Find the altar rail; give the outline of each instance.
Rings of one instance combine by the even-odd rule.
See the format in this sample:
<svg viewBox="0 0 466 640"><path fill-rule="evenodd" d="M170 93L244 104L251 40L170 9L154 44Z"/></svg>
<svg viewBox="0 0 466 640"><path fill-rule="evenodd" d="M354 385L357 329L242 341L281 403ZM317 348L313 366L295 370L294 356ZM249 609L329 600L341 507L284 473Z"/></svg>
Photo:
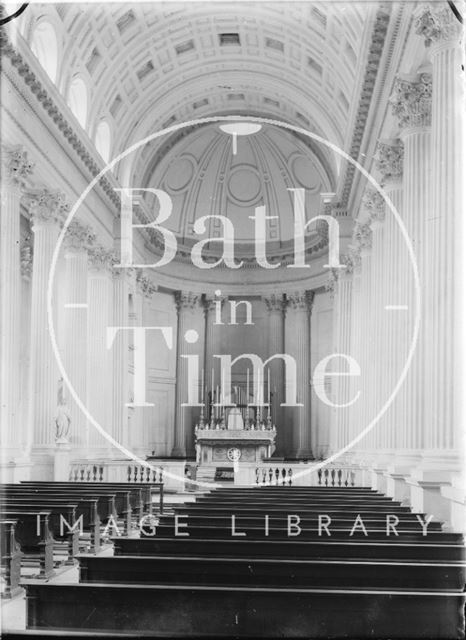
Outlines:
<svg viewBox="0 0 466 640"><path fill-rule="evenodd" d="M79 482L112 482L135 483L164 483L164 471L163 467L148 468L140 464L126 462L112 461L97 461L87 462L73 462L70 466L70 471L69 480Z"/></svg>
<svg viewBox="0 0 466 640"><path fill-rule="evenodd" d="M235 475L235 484L242 485L260 485L264 484L276 486L309 486L338 487L343 488L348 487L363 486L363 478L361 469L347 466L328 466L316 470L312 470L313 464L280 463L270 464L265 462L259 465L244 467L240 467Z"/></svg>

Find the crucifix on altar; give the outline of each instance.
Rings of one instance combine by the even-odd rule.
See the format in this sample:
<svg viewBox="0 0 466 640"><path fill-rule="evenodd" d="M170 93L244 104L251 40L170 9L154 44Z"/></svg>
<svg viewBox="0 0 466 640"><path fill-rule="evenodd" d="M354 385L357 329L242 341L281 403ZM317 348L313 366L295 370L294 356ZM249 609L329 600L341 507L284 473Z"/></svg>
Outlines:
<svg viewBox="0 0 466 640"><path fill-rule="evenodd" d="M259 374L259 380L253 381L248 368L246 375L246 385L234 384L226 391L223 384L214 386L214 375L212 371L211 387L206 395L203 389L203 396L207 401L202 403L200 418L195 426L196 456L198 464L211 466L222 465L230 465L236 470L241 463L249 462L254 463L272 456L275 449L276 428L274 424L271 410L272 404L272 393L270 385L270 372L265 385Z"/></svg>

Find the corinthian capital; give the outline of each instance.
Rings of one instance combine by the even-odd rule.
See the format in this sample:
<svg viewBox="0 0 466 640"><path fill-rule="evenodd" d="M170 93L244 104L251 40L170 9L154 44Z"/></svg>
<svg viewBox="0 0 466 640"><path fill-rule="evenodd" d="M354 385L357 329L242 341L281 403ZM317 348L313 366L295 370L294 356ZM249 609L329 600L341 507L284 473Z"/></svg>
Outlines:
<svg viewBox="0 0 466 640"><path fill-rule="evenodd" d="M224 303L228 300L228 296L216 295L211 295L205 294L203 302L204 308L206 313L215 313L218 304L220 301L220 308L223 308Z"/></svg>
<svg viewBox="0 0 466 640"><path fill-rule="evenodd" d="M372 246L372 232L370 227L370 223L364 223L356 222L353 233L353 245L361 250L370 250Z"/></svg>
<svg viewBox="0 0 466 640"><path fill-rule="evenodd" d="M334 297L338 279L338 274L337 270L333 269L331 269L328 275L328 278L324 285L325 291L329 292L332 299Z"/></svg>
<svg viewBox="0 0 466 640"><path fill-rule="evenodd" d="M33 172L34 164L28 160L26 151L19 145L13 146L3 146L1 150L2 170L3 179L6 185L18 188L24 188L27 177Z"/></svg>
<svg viewBox="0 0 466 640"><path fill-rule="evenodd" d="M385 202L382 196L377 190L372 188L368 188L365 192L363 198L363 204L371 219L371 221L378 222L383 222L385 215Z"/></svg>
<svg viewBox="0 0 466 640"><path fill-rule="evenodd" d="M460 39L463 29L461 24L447 3L431 3L422 5L417 12L417 18L415 22L415 33L425 38L425 46L429 46L434 42L456 42Z"/></svg>
<svg viewBox="0 0 466 640"><path fill-rule="evenodd" d="M375 163L377 169L382 175L384 182L389 181L395 181L401 179L403 171L403 160L404 150L403 143L398 139L388 142L379 142L377 146Z"/></svg>
<svg viewBox="0 0 466 640"><path fill-rule="evenodd" d="M70 223L66 231L65 238L66 247L74 251L88 251L95 241L96 236L91 227L74 218Z"/></svg>
<svg viewBox="0 0 466 640"><path fill-rule="evenodd" d="M432 76L426 73L422 73L415 79L406 79L399 77L395 82L394 91L390 99L393 114L398 118L399 124L402 128L409 127L426 126L430 125L431 119L432 87Z"/></svg>
<svg viewBox="0 0 466 640"><path fill-rule="evenodd" d="M311 291L295 291L297 292L287 293L286 296L286 306L294 310L304 310L308 312L312 311L312 306L314 297L314 293Z"/></svg>
<svg viewBox="0 0 466 640"><path fill-rule="evenodd" d="M20 263L21 275L24 280L28 282L30 281L32 276L33 260L33 249L28 239L20 248Z"/></svg>
<svg viewBox="0 0 466 640"><path fill-rule="evenodd" d="M69 206L66 201L64 194L57 190L55 191L44 188L30 193L28 195L30 202L30 211L32 218L34 224L47 223L63 223L65 217L69 210Z"/></svg>
<svg viewBox="0 0 466 640"><path fill-rule="evenodd" d="M184 310L192 310L196 309L199 304L201 300L201 296L197 294L190 292L181 292L175 292L175 301L178 313Z"/></svg>
<svg viewBox="0 0 466 640"><path fill-rule="evenodd" d="M285 307L285 303L283 295L272 294L268 296L264 296L263 299L269 312L279 312L283 311Z"/></svg>
<svg viewBox="0 0 466 640"><path fill-rule="evenodd" d="M106 249L103 245L98 244L90 247L88 253L89 266L96 271L110 271L115 263L117 262L116 256L113 250Z"/></svg>
<svg viewBox="0 0 466 640"><path fill-rule="evenodd" d="M137 271L136 279L136 283L142 293L146 297L151 297L157 290L157 286L147 277L143 275L143 270L141 269Z"/></svg>

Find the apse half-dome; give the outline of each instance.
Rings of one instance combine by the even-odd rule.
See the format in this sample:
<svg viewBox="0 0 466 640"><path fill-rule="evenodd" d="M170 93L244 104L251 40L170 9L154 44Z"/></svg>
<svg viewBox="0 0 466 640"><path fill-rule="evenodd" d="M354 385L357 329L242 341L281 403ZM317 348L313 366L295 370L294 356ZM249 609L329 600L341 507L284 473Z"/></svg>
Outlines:
<svg viewBox="0 0 466 640"><path fill-rule="evenodd" d="M326 148L316 150L316 142L308 142L289 131L270 124L249 127L239 126L236 133L230 122L226 127L216 123L197 127L174 142L168 152L160 153L160 145L145 148L145 169L142 186L162 189L170 195L174 207L170 218L164 225L175 233L180 243L189 246L203 237L223 238L223 222L215 218L207 220L205 233L195 233L195 223L200 217L219 215L227 217L234 226L236 250L247 255L253 247L255 235L255 222L249 217L254 215L256 207L264 206L266 214L272 218L266 222L267 253L271 255L290 244L294 228L294 189L305 189L305 216L308 220L322 211L323 195L332 191L332 180ZM306 234L307 245L322 242L321 228L313 223ZM157 197L149 194L145 199L149 212L158 210ZM213 241L208 248L214 250L218 242Z"/></svg>

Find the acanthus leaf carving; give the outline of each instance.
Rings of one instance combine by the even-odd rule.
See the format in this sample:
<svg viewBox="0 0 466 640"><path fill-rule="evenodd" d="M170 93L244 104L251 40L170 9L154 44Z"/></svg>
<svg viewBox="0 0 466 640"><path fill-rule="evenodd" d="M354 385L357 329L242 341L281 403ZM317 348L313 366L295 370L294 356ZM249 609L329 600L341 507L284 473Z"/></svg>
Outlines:
<svg viewBox="0 0 466 640"><path fill-rule="evenodd" d="M421 73L415 79L411 79L399 77L395 80L394 90L390 99L393 115L398 118L400 128L426 126L430 125L431 121L432 91L432 78L431 74L425 73Z"/></svg>

